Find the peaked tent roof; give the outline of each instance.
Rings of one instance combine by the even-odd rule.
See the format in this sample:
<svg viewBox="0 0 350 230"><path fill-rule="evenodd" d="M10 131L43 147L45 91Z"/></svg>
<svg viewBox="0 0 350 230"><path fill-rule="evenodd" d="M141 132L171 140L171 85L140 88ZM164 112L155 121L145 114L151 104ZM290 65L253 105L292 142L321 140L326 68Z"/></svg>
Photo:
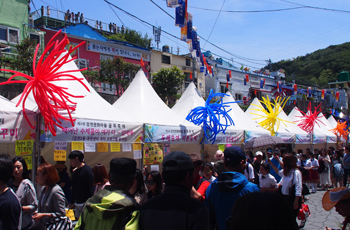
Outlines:
<svg viewBox="0 0 350 230"><path fill-rule="evenodd" d="M330 127L328 122L321 112L319 115L319 118L322 123L319 123L319 126L316 124L314 128L314 134L319 135L325 135L328 137L334 138L336 136L331 132L329 131ZM303 116L297 109L295 106L288 116L290 119L292 121L298 124L301 116ZM327 142L331 141L330 140L330 138L328 138Z"/></svg>
<svg viewBox="0 0 350 230"><path fill-rule="evenodd" d="M172 111L176 112L179 116L185 119L192 109L193 109L199 106L205 106L205 102L203 98L200 96L198 91L194 83L192 82L191 82L185 91L177 102L172 108Z"/></svg>
<svg viewBox="0 0 350 230"><path fill-rule="evenodd" d="M299 132L294 132L286 127L281 121L280 124L278 131L277 129L277 132L276 130L277 136L281 137L284 141L289 142L294 142L295 136L296 133L303 135L304 137L305 131L304 133L297 131ZM256 109L262 106L258 98L257 97L253 99L253 100L246 111L245 112L246 115L255 122L258 123L263 119L253 119L258 117L256 114L262 115L264 115L263 112L253 110ZM252 113L256 113L254 114L252 114ZM282 118L280 119L285 119L283 118ZM306 137L302 138L305 139L305 138Z"/></svg>
<svg viewBox="0 0 350 230"><path fill-rule="evenodd" d="M19 114L17 113L22 113L22 108L23 107L19 106L17 108L15 103L0 95L0 113L5 113L10 114L14 113ZM29 111L26 111L27 114L32 112L28 110Z"/></svg>
<svg viewBox="0 0 350 230"><path fill-rule="evenodd" d="M73 75L78 78L82 79L82 82L86 85L90 92L87 91L84 86L77 81L70 81L64 80L55 82L55 85L65 87L67 88L67 92L73 95L80 96L85 96L82 98L70 98L73 102L77 103L76 110L72 113L72 117L76 119L86 119L98 121L107 121L114 122L120 124L128 124L127 129L133 129L133 135L129 136L127 141L125 140L124 142L129 142L136 139L135 136L137 136L141 130L141 124L134 120L129 116L119 109L113 107L96 92L86 80L80 71L71 73ZM38 112L38 107L31 92L26 101L25 106L29 109L33 111ZM70 70L76 70L78 69L75 63L72 61L60 67L60 72ZM66 111L59 112L62 116L69 117ZM64 126L71 127L70 122L64 121ZM15 98L12 101L16 103L19 99L21 95L20 95ZM19 104L22 106L23 101Z"/></svg>
<svg viewBox="0 0 350 230"><path fill-rule="evenodd" d="M328 119L327 119L332 129L336 127L337 126L337 122L333 116L334 115L330 115Z"/></svg>
<svg viewBox="0 0 350 230"><path fill-rule="evenodd" d="M195 126L195 125L181 117L169 108L161 99L155 91L147 79L143 71L139 70L135 77L129 86L119 99L112 106L128 113L129 117L141 123L145 123L161 125L165 125L178 126L178 125Z"/></svg>
<svg viewBox="0 0 350 230"><path fill-rule="evenodd" d="M234 122L235 125L230 127L230 129L235 129L248 131L257 132L261 134L259 135L269 135L269 132L259 126L254 122L246 116L246 115L237 103L232 103L228 104L232 110L228 113ZM236 102L230 92L227 92L228 96L223 97L223 101L224 103L231 102ZM225 109L228 110L229 108Z"/></svg>

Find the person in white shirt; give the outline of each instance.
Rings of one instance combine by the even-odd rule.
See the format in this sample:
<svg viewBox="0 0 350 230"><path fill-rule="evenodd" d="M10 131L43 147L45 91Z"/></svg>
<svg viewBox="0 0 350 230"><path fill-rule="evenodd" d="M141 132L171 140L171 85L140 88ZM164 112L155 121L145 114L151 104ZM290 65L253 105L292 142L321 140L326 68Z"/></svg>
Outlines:
<svg viewBox="0 0 350 230"><path fill-rule="evenodd" d="M252 165L252 164L247 161L246 163L246 167L244 171L244 175L249 182L254 182L255 177L254 173L254 169Z"/></svg>
<svg viewBox="0 0 350 230"><path fill-rule="evenodd" d="M261 189L261 191L277 191L278 189L278 185L276 179L269 173L270 169L269 163L263 162L260 166L259 185Z"/></svg>
<svg viewBox="0 0 350 230"><path fill-rule="evenodd" d="M280 170L279 175L283 176L281 180L277 186L281 187L281 191L283 196L289 204L292 209L295 216L296 217L298 216L299 210L301 206L302 186L302 177L301 173L297 168L296 162L296 158L292 155L291 154L287 154L283 159L284 167L284 169Z"/></svg>
<svg viewBox="0 0 350 230"><path fill-rule="evenodd" d="M325 148L321 148L321 153L318 159L319 163L319 165L322 160L324 163L324 171L319 174L320 178L320 184L323 188L324 189L330 187L332 184L330 175L331 169L330 171L331 161L330 157L328 154Z"/></svg>
<svg viewBox="0 0 350 230"><path fill-rule="evenodd" d="M309 160L307 165L305 166L309 168L309 173L308 178L309 184L312 190L312 193L316 193L317 183L317 182L319 178L318 170L319 166L318 159L317 161L314 157L314 154L311 152L309 152L310 159Z"/></svg>

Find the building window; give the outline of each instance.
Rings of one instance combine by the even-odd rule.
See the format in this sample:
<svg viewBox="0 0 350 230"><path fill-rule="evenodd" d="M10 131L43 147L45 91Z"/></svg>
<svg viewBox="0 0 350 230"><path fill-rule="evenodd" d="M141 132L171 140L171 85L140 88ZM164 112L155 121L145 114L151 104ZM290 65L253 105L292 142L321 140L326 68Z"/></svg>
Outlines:
<svg viewBox="0 0 350 230"><path fill-rule="evenodd" d="M220 84L220 89L221 93L226 93L227 88L226 87L226 82L225 84L223 83ZM228 86L228 91L231 92L232 86L230 83Z"/></svg>
<svg viewBox="0 0 350 230"><path fill-rule="evenodd" d="M18 44L19 42L19 29L11 28L3 26L0 26L0 41L4 42L8 43L7 42L15 44Z"/></svg>
<svg viewBox="0 0 350 230"><path fill-rule="evenodd" d="M191 66L191 59L186 59L186 66Z"/></svg>
<svg viewBox="0 0 350 230"><path fill-rule="evenodd" d="M74 60L79 70L80 69L87 68L88 66L88 61L85 59L78 59Z"/></svg>
<svg viewBox="0 0 350 230"><path fill-rule="evenodd" d="M242 94L237 94L236 92L235 96L235 100L238 101L242 100Z"/></svg>
<svg viewBox="0 0 350 230"><path fill-rule="evenodd" d="M39 34L35 34L31 33L29 34L30 38L31 41L35 41L37 43L35 44L40 44L40 35Z"/></svg>
<svg viewBox="0 0 350 230"><path fill-rule="evenodd" d="M170 64L170 56L164 55L162 55L162 63L169 64Z"/></svg>

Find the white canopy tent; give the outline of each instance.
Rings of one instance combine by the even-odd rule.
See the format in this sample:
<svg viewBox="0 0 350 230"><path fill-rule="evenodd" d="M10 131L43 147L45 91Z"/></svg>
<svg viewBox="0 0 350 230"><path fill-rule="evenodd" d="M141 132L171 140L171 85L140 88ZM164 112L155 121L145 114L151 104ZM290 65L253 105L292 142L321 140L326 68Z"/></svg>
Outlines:
<svg viewBox="0 0 350 230"><path fill-rule="evenodd" d="M31 140L35 140L35 129L31 128L26 120L23 115L22 107L16 107L16 104L9 100L1 96L0 97L0 143L7 143L14 142L17 140L24 140L22 139ZM31 123L35 124L35 113L26 109L26 114Z"/></svg>
<svg viewBox="0 0 350 230"><path fill-rule="evenodd" d="M58 86L66 87L68 93L78 96L85 96L82 98L71 98L71 100L77 103L76 110L72 112L72 116L75 120L73 128L70 121L63 121L62 123L63 129L57 127L56 137L49 132L44 132L41 137L41 141L69 141L110 142L123 142L132 143L136 141L140 134L142 129L142 125L120 110L113 107L106 101L93 89L80 72L70 73L78 78L80 78L90 91L89 93L84 86L77 81L69 81L65 80L53 82ZM30 94L27 99L25 105L27 108L38 113L38 107L32 94ZM59 71L76 70L78 69L75 63L72 61L61 67ZM63 116L68 117L66 110L59 113ZM15 98L11 101L17 103L21 95L20 95ZM22 105L23 101L19 104Z"/></svg>
<svg viewBox="0 0 350 230"><path fill-rule="evenodd" d="M321 143L322 142L317 140L321 139L319 137L323 135L326 135L327 140L327 143L335 143L336 141L336 136L330 131L329 130L331 129L329 123L322 113L320 113L318 117L322 123L318 123L319 125L318 127L317 123L314 128L314 143L318 143L317 142ZM299 120L302 115L295 107L294 107L288 117L293 121L297 123L297 125ZM315 135L316 133L316 137ZM316 138L316 142L315 140Z"/></svg>
<svg viewBox="0 0 350 230"><path fill-rule="evenodd" d="M296 134L298 133L294 133L293 130L288 129L281 121L280 124L279 128L276 133L276 136L280 137L282 139L287 143L294 143L296 139ZM254 114L264 115L263 112L254 110L260 108L260 106L262 106L258 98L254 98L247 110L245 112L246 115L252 120L258 124L262 119L254 119L260 117ZM304 135L304 133L300 133L300 135ZM288 122L287 126L289 124ZM305 142L307 141L306 139Z"/></svg>
<svg viewBox="0 0 350 230"><path fill-rule="evenodd" d="M140 70L136 75L132 82L124 93L112 106L126 112L131 118L136 120L141 123L145 124L145 138L144 142L151 143L163 142L172 143L199 143L202 136L201 127L195 125L186 120L168 107L161 99L150 84L142 70Z"/></svg>

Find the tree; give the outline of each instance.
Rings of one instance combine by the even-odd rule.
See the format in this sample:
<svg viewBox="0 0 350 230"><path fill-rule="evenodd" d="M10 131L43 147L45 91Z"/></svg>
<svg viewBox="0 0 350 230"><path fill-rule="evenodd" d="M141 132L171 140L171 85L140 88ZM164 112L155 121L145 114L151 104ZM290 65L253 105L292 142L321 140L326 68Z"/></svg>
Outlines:
<svg viewBox="0 0 350 230"><path fill-rule="evenodd" d="M105 37L107 37L109 39L117 40L122 41L126 41L133 44L141 46L141 47L150 48L150 46L152 38L149 38L147 34L147 32L142 38L142 33L135 30L130 29L126 29L124 32L110 35Z"/></svg>
<svg viewBox="0 0 350 230"><path fill-rule="evenodd" d="M323 70L320 75L318 79L318 84L322 87L326 87L328 86L328 82L333 81L335 81L335 78L332 70L330 69L325 69L327 70Z"/></svg>
<svg viewBox="0 0 350 230"><path fill-rule="evenodd" d="M111 85L116 85L117 91L117 96L120 97L120 87L124 90L126 89L140 67L131 63L125 62L123 58L119 57L118 57L111 60L111 59L102 60L100 63L100 69L99 76L95 78L97 81L102 82L107 82Z"/></svg>
<svg viewBox="0 0 350 230"><path fill-rule="evenodd" d="M15 46L17 50L17 54L18 54L11 62L10 66L12 69L16 69L18 71L23 72L31 76L33 75L33 60L36 47L36 41L32 40L31 41L29 37L27 37L19 44ZM41 57L38 53L37 58Z"/></svg>
<svg viewBox="0 0 350 230"><path fill-rule="evenodd" d="M178 67L175 66L170 69L168 68L163 68L157 73L153 74L153 87L154 89L162 100L163 100L168 106L170 101L176 97L178 91L182 85L183 82L185 78L185 76L180 70Z"/></svg>

